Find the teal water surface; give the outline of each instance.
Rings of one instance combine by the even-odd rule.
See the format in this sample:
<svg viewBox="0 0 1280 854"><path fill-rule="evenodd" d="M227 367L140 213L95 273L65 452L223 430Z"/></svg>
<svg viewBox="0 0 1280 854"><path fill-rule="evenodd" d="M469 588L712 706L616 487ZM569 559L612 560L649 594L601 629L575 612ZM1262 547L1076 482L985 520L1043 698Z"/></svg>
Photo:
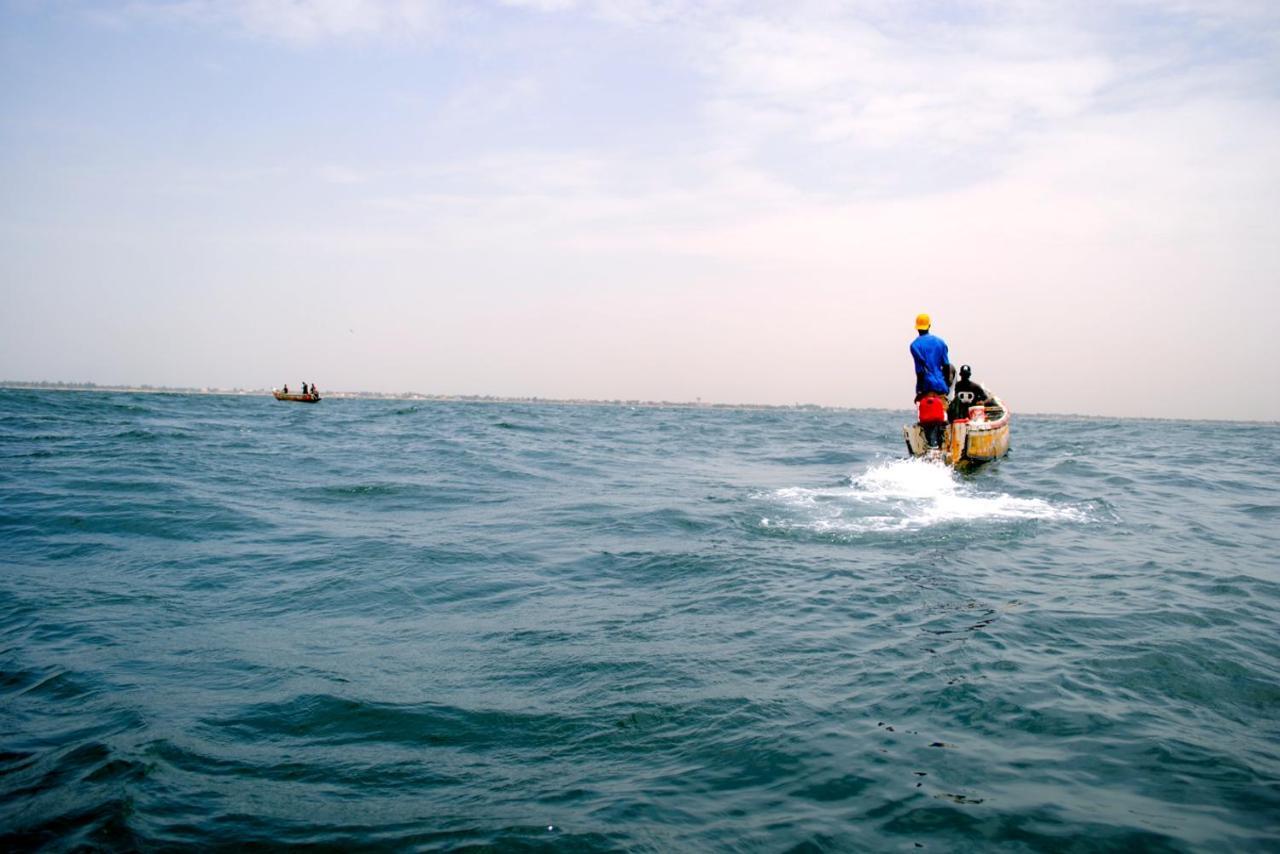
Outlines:
<svg viewBox="0 0 1280 854"><path fill-rule="evenodd" d="M0 390L0 849L304 846L338 849L865 851L1280 851L1280 428L1274 426L1016 416L1010 458L967 477L900 457L903 413L654 408L341 400L303 407L262 398Z"/></svg>

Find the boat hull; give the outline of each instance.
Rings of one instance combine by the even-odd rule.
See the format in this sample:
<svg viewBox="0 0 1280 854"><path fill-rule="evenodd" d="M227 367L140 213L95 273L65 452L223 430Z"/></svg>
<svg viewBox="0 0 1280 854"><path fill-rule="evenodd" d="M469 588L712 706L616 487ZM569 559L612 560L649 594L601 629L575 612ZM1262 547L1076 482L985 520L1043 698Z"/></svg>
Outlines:
<svg viewBox="0 0 1280 854"><path fill-rule="evenodd" d="M929 448L922 427L918 423L904 426L904 436L909 454L913 457L932 459L960 469L969 468L999 459L1007 454L1009 449L1009 411L999 399L993 398L989 404L970 408L970 419L954 421L945 427L941 448Z"/></svg>
<svg viewBox="0 0 1280 854"><path fill-rule="evenodd" d="M286 393L277 391L273 391L274 398L279 401L306 403L318 403L321 399L318 395L312 394Z"/></svg>

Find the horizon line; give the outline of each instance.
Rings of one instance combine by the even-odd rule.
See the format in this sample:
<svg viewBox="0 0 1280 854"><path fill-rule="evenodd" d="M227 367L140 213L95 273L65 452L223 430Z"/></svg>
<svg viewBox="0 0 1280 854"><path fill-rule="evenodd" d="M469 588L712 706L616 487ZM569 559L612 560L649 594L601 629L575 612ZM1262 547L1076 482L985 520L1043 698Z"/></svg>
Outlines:
<svg viewBox="0 0 1280 854"><path fill-rule="evenodd" d="M528 403L552 405L663 407L697 409L760 409L897 412L897 408L870 406L846 406L809 403L777 404L738 402L679 401L608 398L556 398L536 396L508 396L481 394L445 394L441 393L354 391L327 391L322 398L347 399L413 400L433 402L486 403ZM92 391L114 393L175 394L245 397L270 395L275 388L173 387L169 386L108 384L87 382L0 380L0 389L59 391ZM1018 417L1072 418L1096 420L1118 420L1211 423L1280 426L1280 420L1212 418L1175 418L1160 416L1109 415L1065 412L1017 412Z"/></svg>

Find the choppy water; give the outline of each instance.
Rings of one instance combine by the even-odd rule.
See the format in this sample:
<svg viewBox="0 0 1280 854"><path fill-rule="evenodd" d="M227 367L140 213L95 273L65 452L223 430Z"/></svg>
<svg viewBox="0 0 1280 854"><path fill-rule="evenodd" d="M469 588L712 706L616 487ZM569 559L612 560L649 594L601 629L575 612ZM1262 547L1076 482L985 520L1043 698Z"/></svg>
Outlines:
<svg viewBox="0 0 1280 854"><path fill-rule="evenodd" d="M0 391L0 848L303 845L347 847L608 850L1280 850L1280 427L1015 417L1013 456L968 478L900 458L902 413L680 410L330 400L314 407L229 397Z"/></svg>

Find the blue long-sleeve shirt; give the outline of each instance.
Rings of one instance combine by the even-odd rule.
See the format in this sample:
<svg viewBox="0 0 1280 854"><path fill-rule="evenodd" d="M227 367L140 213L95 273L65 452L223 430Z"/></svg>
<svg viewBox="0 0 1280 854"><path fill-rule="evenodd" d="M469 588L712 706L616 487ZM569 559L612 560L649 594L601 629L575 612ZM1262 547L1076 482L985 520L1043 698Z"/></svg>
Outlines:
<svg viewBox="0 0 1280 854"><path fill-rule="evenodd" d="M929 333L917 336L910 346L916 374L916 394L929 391L945 394L949 391L949 385L946 379L943 367L949 363L948 347L941 338Z"/></svg>

